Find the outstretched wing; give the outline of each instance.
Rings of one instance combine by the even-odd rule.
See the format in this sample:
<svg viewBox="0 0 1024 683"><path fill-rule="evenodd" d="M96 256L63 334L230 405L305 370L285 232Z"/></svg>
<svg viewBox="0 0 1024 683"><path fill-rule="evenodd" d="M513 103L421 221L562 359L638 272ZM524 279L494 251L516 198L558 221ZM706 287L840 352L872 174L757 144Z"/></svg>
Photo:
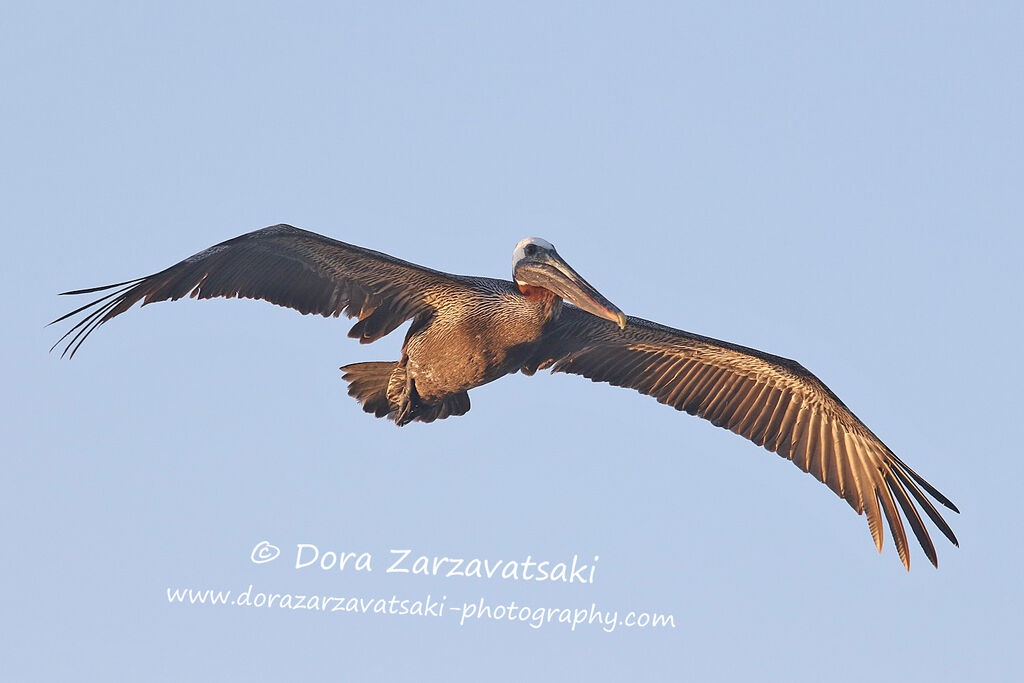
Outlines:
<svg viewBox="0 0 1024 683"><path fill-rule="evenodd" d="M901 508L929 560L937 566L935 549L911 496L950 541L958 546L955 535L920 488L947 507L958 512L953 504L896 456L818 378L794 361L631 317L624 329L567 305L540 343L538 355L523 369L528 373L551 366L553 371L575 373L596 381L634 389L673 407L708 420L790 460L828 486L859 513L864 513L879 552L883 543L882 513L887 519L900 558L909 571L907 538L896 504Z"/></svg>
<svg viewBox="0 0 1024 683"><path fill-rule="evenodd" d="M348 333L363 344L377 340L415 316L433 311L442 296L454 287L469 288L470 279L436 271L284 224L258 230L215 245L158 273L138 279L102 287L72 291L62 294L83 294L113 290L102 297L53 321L52 325L80 313L86 314L53 347L67 340L63 353L73 356L84 340L100 325L140 302L146 304L189 296L203 299L216 297L261 299L305 313L315 313L328 317L343 314L360 319Z"/></svg>

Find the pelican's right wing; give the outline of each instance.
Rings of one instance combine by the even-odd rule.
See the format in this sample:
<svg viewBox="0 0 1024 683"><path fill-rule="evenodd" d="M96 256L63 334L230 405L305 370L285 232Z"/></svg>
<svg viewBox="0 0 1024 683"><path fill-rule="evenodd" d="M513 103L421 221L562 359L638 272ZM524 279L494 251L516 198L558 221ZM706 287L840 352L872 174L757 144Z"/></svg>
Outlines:
<svg viewBox="0 0 1024 683"><path fill-rule="evenodd" d="M113 289L114 291L53 321L57 323L79 313L87 312L55 345L68 340L63 352L73 356L85 338L101 324L122 313L140 301L144 304L190 296L202 299L217 297L261 299L306 313L337 317L342 313L359 319L348 334L365 344L377 340L415 316L433 311L448 291L471 288L471 280L409 263L382 253L352 245L284 224L261 229L217 244L154 275L112 285L62 293L83 294Z"/></svg>
<svg viewBox="0 0 1024 683"><path fill-rule="evenodd" d="M664 403L732 431L785 458L824 483L866 519L879 552L883 542L882 513L886 517L901 560L909 570L909 553L904 529L897 507L898 502L930 561L937 566L935 550L911 496L952 543L957 544L956 537L921 489L955 512L957 507L903 462L855 416L829 388L797 362L741 346L693 334L629 316L625 329L566 304L560 317L552 323L542 339L536 356L526 364L525 373L552 366L552 371L578 374L595 381L634 389Z"/></svg>

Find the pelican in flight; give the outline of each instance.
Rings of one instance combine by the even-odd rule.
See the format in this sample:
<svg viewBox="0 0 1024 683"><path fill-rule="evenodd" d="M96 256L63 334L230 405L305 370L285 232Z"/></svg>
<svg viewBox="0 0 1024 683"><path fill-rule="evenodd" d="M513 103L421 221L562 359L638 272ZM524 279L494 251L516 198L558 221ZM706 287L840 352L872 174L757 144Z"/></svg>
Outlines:
<svg viewBox="0 0 1024 683"><path fill-rule="evenodd" d="M374 342L411 319L399 360L357 363L341 367L350 392L366 412L392 420L399 426L465 414L470 408L468 390L518 371L529 375L546 368L636 390L670 406L730 430L787 459L822 482L866 519L877 550L882 551L884 513L901 561L909 571L909 551L900 508L929 560L937 567L936 553L917 506L955 546L955 535L923 491L956 513L954 504L895 455L830 389L798 362L751 349L625 315L566 263L551 244L539 238L522 239L513 250L513 281L448 274L287 225L276 225L222 242L153 275L108 286L65 292L69 294L107 293L52 322L83 316L53 347L67 341L62 353L72 356L94 329L137 304L193 297L258 298L308 314L337 317L343 313L358 320L347 334L363 343Z"/></svg>

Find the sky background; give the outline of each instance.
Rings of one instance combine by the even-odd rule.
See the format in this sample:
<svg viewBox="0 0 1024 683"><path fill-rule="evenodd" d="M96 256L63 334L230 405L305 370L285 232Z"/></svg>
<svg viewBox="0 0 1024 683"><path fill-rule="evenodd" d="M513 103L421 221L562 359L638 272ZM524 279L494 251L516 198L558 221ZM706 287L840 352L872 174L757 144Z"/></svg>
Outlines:
<svg viewBox="0 0 1024 683"><path fill-rule="evenodd" d="M3 439L0 660L7 680L779 680L1006 680L1019 672L1022 614L1020 371L1024 64L1020 3L772 3L61 3L11 4L0 30L4 234ZM508 278L513 246L524 236L541 235L625 312L799 360L827 383L894 451L960 506L947 516L963 546L955 549L933 530L941 567L936 572L914 544L909 575L889 541L877 555L863 518L795 466L727 432L634 393L564 375L514 376L475 390L468 416L400 429L359 411L337 369L348 362L397 359L404 329L368 347L345 338L349 324L249 301L178 302L131 311L100 329L70 363L46 351L66 328L44 324L83 302L55 294L150 274L224 239L281 221L451 272ZM168 587L244 591L258 592L478 602L672 614L676 628L601 628L433 618L168 604ZM387 575L394 547L430 556L598 561L593 585ZM373 554L373 572L293 568L296 544ZM275 562L254 565L249 553L263 539L282 548Z"/></svg>

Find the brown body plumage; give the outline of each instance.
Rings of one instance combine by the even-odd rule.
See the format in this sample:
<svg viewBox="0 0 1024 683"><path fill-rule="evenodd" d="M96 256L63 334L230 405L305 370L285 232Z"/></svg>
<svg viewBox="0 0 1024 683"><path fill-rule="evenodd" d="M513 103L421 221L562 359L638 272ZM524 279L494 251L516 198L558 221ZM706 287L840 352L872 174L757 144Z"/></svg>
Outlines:
<svg viewBox="0 0 1024 683"><path fill-rule="evenodd" d="M564 262L551 245L534 237L518 243L514 257L514 281L450 275L282 224L228 240L149 277L69 294L115 290L57 320L84 313L84 317L60 339L69 339L64 352L73 355L85 338L98 326L136 304L189 297L256 297L306 313L359 318L348 334L363 343L373 342L411 319L400 360L343 366L350 393L369 412L403 425L413 421L428 422L469 411L468 390L519 370L529 375L545 367L635 389L677 409L702 417L790 460L828 486L866 519L878 549L882 549L884 515L903 564L909 568L909 549L899 510L903 512L931 563L937 564L935 551L917 505L953 544L958 541L926 494L955 511L954 505L895 455L821 381L795 361L632 317L627 318Z"/></svg>
<svg viewBox="0 0 1024 683"><path fill-rule="evenodd" d="M527 298L505 281L477 279L473 291L457 294L442 304L420 329L414 328L407 337L403 351L422 398L435 401L450 393L467 390L517 371L526 359L526 353L540 338L545 324L552 318L553 308L540 298Z"/></svg>
<svg viewBox="0 0 1024 683"><path fill-rule="evenodd" d="M376 392L367 393L353 382L365 371L381 372L384 368L353 364L342 368L350 385L350 394L360 400L367 412L390 417L400 426L415 420L424 422L465 413L470 407L468 390L518 371L535 352L544 328L560 307L561 302L552 296L532 293L525 295L510 282L485 278L464 278L471 289L453 291L437 299L435 310L415 318L403 344L401 358L388 374L387 403L381 403Z"/></svg>

